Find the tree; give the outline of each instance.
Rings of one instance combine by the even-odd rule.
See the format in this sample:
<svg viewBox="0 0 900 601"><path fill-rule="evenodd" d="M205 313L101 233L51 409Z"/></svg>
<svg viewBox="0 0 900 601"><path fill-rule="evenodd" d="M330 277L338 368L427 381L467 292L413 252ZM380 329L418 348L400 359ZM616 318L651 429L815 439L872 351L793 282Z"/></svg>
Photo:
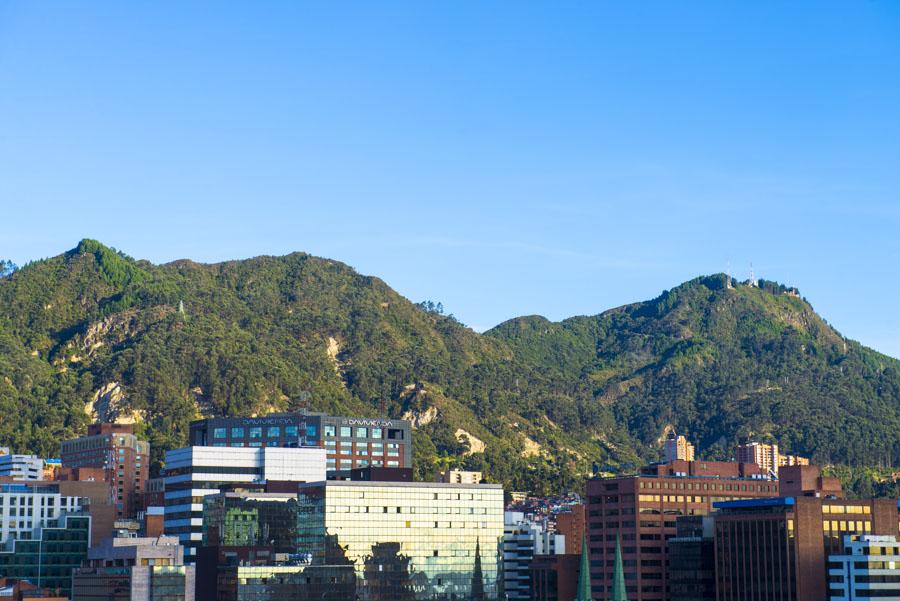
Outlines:
<svg viewBox="0 0 900 601"><path fill-rule="evenodd" d="M0 259L0 278L7 277L13 274L19 267L14 263L12 261Z"/></svg>

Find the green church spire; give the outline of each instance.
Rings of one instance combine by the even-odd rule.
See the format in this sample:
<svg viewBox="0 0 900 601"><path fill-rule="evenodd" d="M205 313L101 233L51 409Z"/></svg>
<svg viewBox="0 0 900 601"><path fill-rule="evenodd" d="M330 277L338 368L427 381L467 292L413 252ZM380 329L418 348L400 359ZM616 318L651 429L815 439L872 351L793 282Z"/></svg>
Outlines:
<svg viewBox="0 0 900 601"><path fill-rule="evenodd" d="M576 595L573 601L593 601L591 595L590 572L589 560L587 544L587 535L583 533L580 568L578 585Z"/></svg>
<svg viewBox="0 0 900 601"><path fill-rule="evenodd" d="M625 582L624 577L622 555L621 551L620 536L617 535L614 567L611 601L627 601Z"/></svg>

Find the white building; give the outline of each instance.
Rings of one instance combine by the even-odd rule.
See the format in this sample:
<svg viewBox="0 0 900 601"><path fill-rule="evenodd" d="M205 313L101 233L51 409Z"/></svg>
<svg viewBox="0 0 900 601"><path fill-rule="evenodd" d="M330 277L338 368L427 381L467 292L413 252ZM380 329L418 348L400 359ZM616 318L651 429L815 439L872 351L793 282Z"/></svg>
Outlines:
<svg viewBox="0 0 900 601"><path fill-rule="evenodd" d="M193 446L166 452L165 475L165 519L164 526L166 534L176 536L185 547L186 558L192 560L202 540L203 506L202 497L219 493L222 487L235 484L260 483L272 481L318 482L326 479L326 449L309 447L297 448L267 447L258 448L238 447L214 447Z"/></svg>
<svg viewBox="0 0 900 601"><path fill-rule="evenodd" d="M449 471L440 471L437 476L436 481L442 483L471 484L479 484L483 479L483 473L479 471L447 470Z"/></svg>
<svg viewBox="0 0 900 601"><path fill-rule="evenodd" d="M14 478L18 480L29 480L34 481L43 479L44 461L42 458L32 455L8 454L0 455L0 476L5 476Z"/></svg>
<svg viewBox="0 0 900 601"><path fill-rule="evenodd" d="M844 535L844 554L832 555L828 558L829 592L831 601L847 601L859 599L877 598L881 600L900 601L900 544L894 535L857 535Z"/></svg>
<svg viewBox="0 0 900 601"><path fill-rule="evenodd" d="M510 601L531 599L531 580L529 567L532 559L535 555L565 554L565 536L548 531L540 525L526 519L523 512L504 512L504 534L502 544L502 572L503 594Z"/></svg>
<svg viewBox="0 0 900 601"><path fill-rule="evenodd" d="M82 498L61 495L56 486L32 485L4 483L0 485L0 544L13 540L31 537L35 528L55 526L60 516L66 513L74 513L82 510Z"/></svg>

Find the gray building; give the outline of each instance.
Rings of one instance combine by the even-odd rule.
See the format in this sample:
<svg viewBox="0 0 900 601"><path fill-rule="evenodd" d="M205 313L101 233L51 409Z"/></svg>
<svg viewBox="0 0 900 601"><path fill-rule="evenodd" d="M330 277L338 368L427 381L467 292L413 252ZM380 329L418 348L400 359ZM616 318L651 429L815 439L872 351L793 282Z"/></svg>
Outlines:
<svg viewBox="0 0 900 601"><path fill-rule="evenodd" d="M42 458L33 455L11 454L4 454L0 456L0 476L10 477L20 480L30 480L34 481L43 479L44 461Z"/></svg>
<svg viewBox="0 0 900 601"><path fill-rule="evenodd" d="M72 601L194 601L195 577L195 566L185 566L183 560L183 548L176 537L162 537L152 538L112 538L89 550L86 564L72 573Z"/></svg>
<svg viewBox="0 0 900 601"><path fill-rule="evenodd" d="M510 601L526 601L532 598L530 565L535 556L565 554L565 536L550 532L540 525L526 519L523 512L504 512L504 532L502 542L502 562L501 566L503 599Z"/></svg>

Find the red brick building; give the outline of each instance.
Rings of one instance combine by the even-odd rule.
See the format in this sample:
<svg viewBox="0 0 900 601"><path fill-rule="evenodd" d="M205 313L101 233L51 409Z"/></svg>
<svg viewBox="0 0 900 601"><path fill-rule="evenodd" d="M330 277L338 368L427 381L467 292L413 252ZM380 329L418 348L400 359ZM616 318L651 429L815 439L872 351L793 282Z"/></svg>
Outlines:
<svg viewBox="0 0 900 601"><path fill-rule="evenodd" d="M84 467L101 468L104 472L104 479L110 487L110 497L116 509L116 518L134 518L142 507L143 495L149 473L149 443L138 439L134 434L133 425L104 423L89 425L87 436L63 442L61 446L61 458L63 468L80 468Z"/></svg>
<svg viewBox="0 0 900 601"><path fill-rule="evenodd" d="M788 466L780 468L782 496L778 498L736 501L719 503L715 515L715 556L717 601L741 601L745 599L764 601L820 601L828 598L827 559L830 554L842 552L842 536L853 533L896 535L898 527L898 503L896 499L843 500L838 480L821 477L816 466Z"/></svg>
<svg viewBox="0 0 900 601"><path fill-rule="evenodd" d="M605 598L611 589L616 537L621 534L621 539L626 587L630 601L660 601L667 598L666 585L667 540L675 536L675 520L680 515L709 515L712 511L714 502L736 499L748 499L779 496L779 482L768 479L758 465L728 462L688 461L681 460L645 467L640 474L590 480L587 486L587 519L592 588L595 598Z"/></svg>
<svg viewBox="0 0 900 601"><path fill-rule="evenodd" d="M531 581L531 601L573 601L576 595L580 569L581 552L574 554L534 555L529 568Z"/></svg>
<svg viewBox="0 0 900 601"><path fill-rule="evenodd" d="M585 518L585 504L579 504L573 505L569 511L561 512L556 515L556 529L558 533L565 536L565 554L581 555L582 541L584 534L586 525Z"/></svg>

